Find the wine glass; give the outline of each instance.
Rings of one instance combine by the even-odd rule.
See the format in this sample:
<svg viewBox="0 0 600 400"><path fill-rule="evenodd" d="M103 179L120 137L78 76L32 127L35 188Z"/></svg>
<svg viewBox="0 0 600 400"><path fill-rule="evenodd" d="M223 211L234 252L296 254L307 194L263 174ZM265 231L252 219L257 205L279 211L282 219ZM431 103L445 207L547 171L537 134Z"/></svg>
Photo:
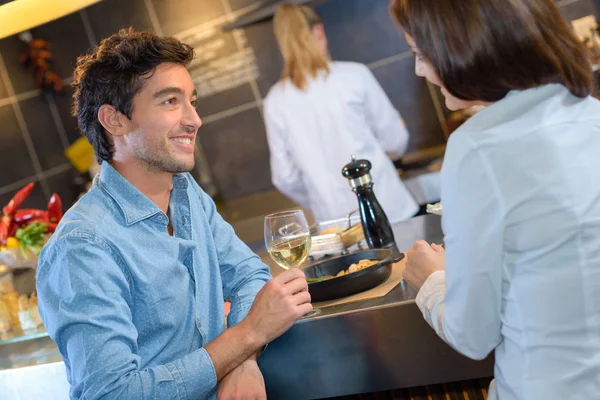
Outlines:
<svg viewBox="0 0 600 400"><path fill-rule="evenodd" d="M302 210L293 210L266 215L264 228L265 244L268 252L272 259L280 266L285 269L294 268L299 268L307 258L310 251L311 239L309 226ZM302 318L304 318L316 315L319 311L313 308L313 311Z"/></svg>

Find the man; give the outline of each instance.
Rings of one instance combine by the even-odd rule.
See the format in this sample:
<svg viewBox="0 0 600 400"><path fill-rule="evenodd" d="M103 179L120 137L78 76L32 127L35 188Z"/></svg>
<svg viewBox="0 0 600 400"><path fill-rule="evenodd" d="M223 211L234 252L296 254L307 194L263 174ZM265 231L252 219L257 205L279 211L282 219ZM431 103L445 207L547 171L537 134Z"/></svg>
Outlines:
<svg viewBox="0 0 600 400"><path fill-rule="evenodd" d="M131 29L122 31L104 40L93 54L80 57L75 72L74 108L82 131L94 147L103 167L90 191L66 213L59 227L40 255L37 283L40 311L49 334L55 340L64 359L71 388L71 397L79 399L187 399L214 398L217 392L220 398L266 398L264 382L256 361L257 355L266 344L283 333L300 317L312 309L305 279L301 271L292 270L271 279L267 267L238 239L229 225L222 220L209 196L204 193L187 172L194 167L194 143L201 121L195 110L196 92L186 67L194 57L192 48L172 38L162 38L150 32L135 32ZM231 312L225 330L223 299L231 300Z"/></svg>

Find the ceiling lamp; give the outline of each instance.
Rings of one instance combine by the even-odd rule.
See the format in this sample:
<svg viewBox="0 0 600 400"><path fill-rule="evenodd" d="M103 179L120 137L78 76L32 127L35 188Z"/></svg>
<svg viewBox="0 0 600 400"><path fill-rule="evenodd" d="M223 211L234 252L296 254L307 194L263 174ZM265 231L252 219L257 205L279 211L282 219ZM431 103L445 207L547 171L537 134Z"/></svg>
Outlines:
<svg viewBox="0 0 600 400"><path fill-rule="evenodd" d="M70 14L102 0L14 0L10 1L4 0L0 0L0 32L0 39L11 36Z"/></svg>

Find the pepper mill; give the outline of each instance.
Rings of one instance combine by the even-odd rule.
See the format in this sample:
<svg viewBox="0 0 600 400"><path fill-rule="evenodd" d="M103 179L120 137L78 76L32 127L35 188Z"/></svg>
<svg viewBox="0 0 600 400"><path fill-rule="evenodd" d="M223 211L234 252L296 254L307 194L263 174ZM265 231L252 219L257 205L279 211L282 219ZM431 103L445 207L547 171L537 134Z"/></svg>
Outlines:
<svg viewBox="0 0 600 400"><path fill-rule="evenodd" d="M373 183L370 171L373 165L366 159L356 160L356 156L353 153L351 162L343 167L342 175L348 179L352 190L358 198L360 217L366 240L370 248L386 248L395 247L395 242L393 232L388 219L383 209L377 199L373 191Z"/></svg>

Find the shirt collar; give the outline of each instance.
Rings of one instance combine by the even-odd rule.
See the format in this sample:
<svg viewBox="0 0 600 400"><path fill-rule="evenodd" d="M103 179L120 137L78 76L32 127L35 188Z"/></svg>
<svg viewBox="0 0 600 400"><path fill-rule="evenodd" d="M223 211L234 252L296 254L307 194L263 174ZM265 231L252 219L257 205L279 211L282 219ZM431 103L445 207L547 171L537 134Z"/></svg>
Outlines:
<svg viewBox="0 0 600 400"><path fill-rule="evenodd" d="M109 163L104 160L100 173L94 178L94 185L100 186L112 197L119 207L124 215L127 226L134 224L162 212L159 207L127 180ZM173 178L173 192L179 189L187 189L187 180L184 174L175 174Z"/></svg>

